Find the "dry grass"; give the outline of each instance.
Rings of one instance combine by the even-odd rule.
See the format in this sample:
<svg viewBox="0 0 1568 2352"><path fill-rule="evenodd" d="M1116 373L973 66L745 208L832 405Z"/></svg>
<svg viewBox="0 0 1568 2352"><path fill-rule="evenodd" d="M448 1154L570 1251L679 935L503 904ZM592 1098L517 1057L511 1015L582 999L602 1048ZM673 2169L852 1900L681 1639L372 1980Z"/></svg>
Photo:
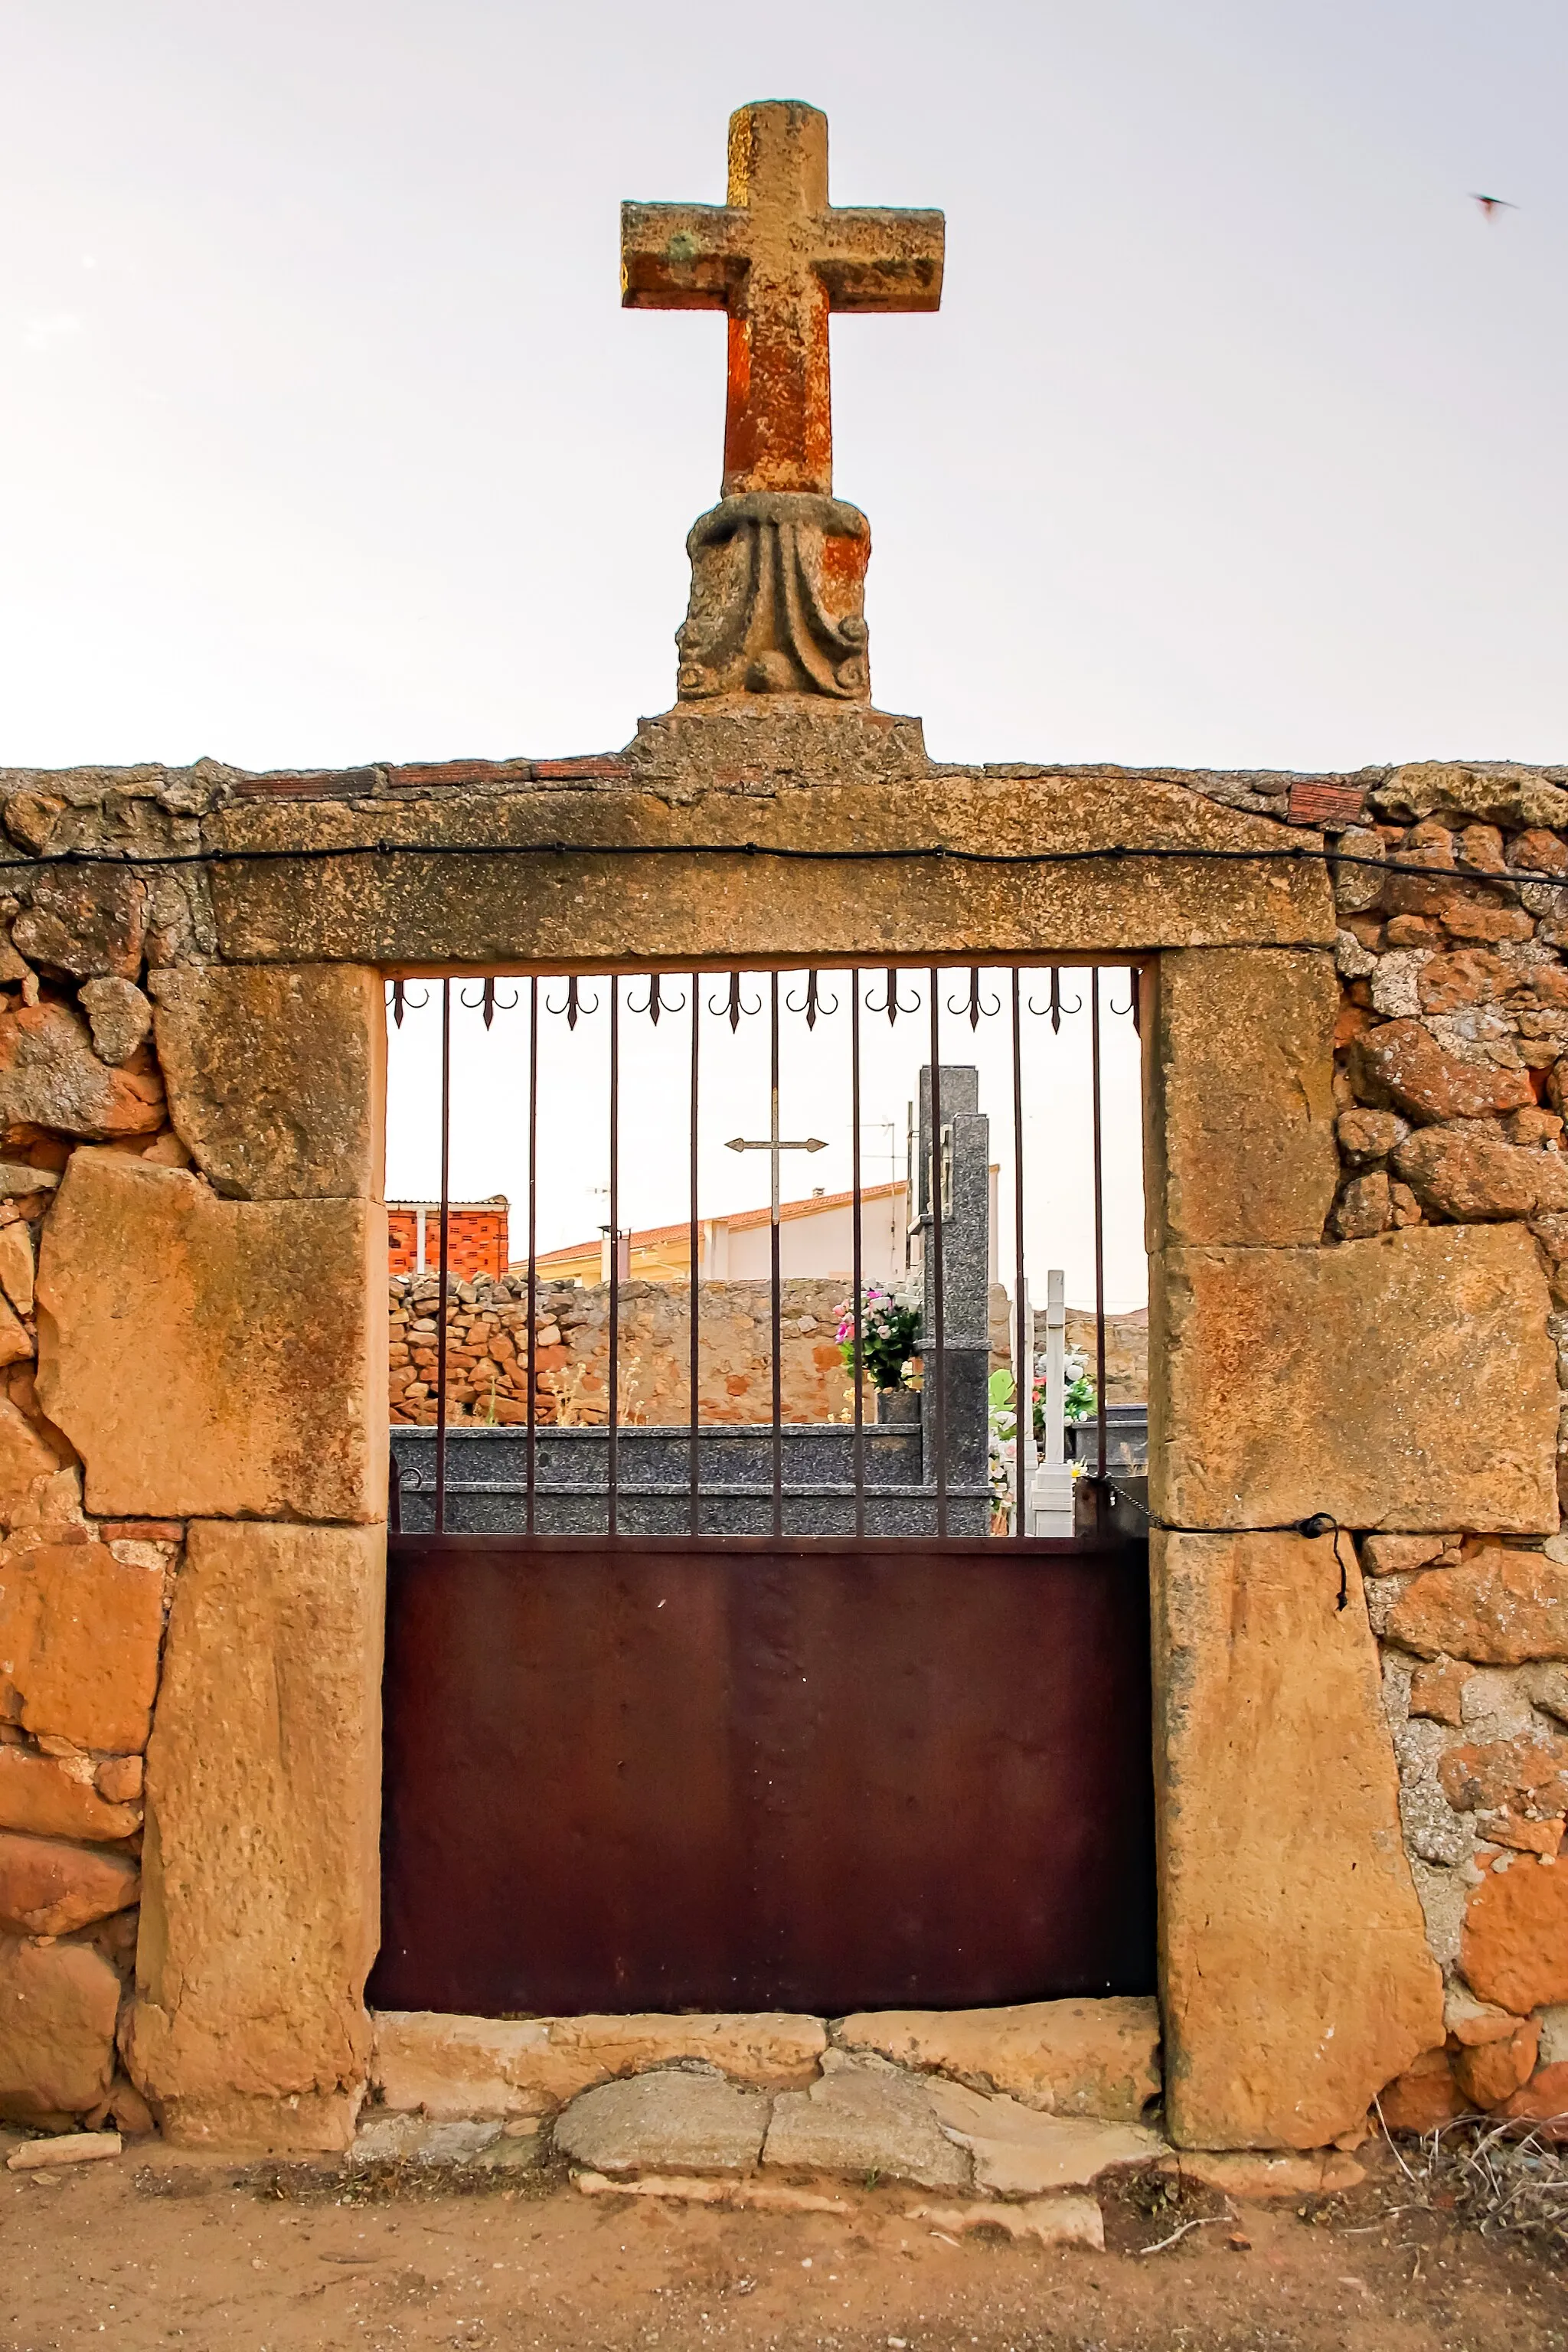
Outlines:
<svg viewBox="0 0 1568 2352"><path fill-rule="evenodd" d="M1481 2117L1447 2125L1420 2138L1388 2137L1399 2174L1390 2185L1398 2200L1387 2210L1386 2220L1402 2213L1426 2213L1436 2221L1472 2228L1486 2235L1559 2253L1568 2252L1568 2150L1538 2131L1522 2131L1518 2122L1497 2123Z"/></svg>

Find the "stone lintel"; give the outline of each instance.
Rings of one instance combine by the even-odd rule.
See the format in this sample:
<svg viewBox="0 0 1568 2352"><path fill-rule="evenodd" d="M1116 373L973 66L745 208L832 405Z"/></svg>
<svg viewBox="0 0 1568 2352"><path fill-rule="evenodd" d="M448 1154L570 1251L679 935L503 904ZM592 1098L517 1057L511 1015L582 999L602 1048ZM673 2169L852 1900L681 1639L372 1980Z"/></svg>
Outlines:
<svg viewBox="0 0 1568 2352"><path fill-rule="evenodd" d="M1152 977L1152 1020L1145 1025L1149 1073L1145 1166L1149 1247L1155 1252L1171 1244L1284 1246L1321 1243L1339 1179L1332 1088L1333 1027L1342 1003L1339 976L1328 951L1200 947L1163 955Z"/></svg>
<svg viewBox="0 0 1568 2352"><path fill-rule="evenodd" d="M1443 2036L1442 1988L1400 1835L1395 1767L1381 1707L1376 1651L1353 1562L1343 1609L1332 1542L1272 1533L1215 1537L1157 1533L1153 1538L1153 1664L1166 2117L1176 2144L1197 2148L1318 2147L1361 2123L1376 2091Z"/></svg>
<svg viewBox="0 0 1568 2352"><path fill-rule="evenodd" d="M1329 1511L1346 1528L1551 1533L1559 1526L1555 1475L1558 1400L1547 1285L1531 1234L1521 1225L1435 1225L1315 1249L1169 1249L1151 1260L1151 1506L1160 1519L1186 1529L1264 1528Z"/></svg>
<svg viewBox="0 0 1568 2352"><path fill-rule="evenodd" d="M373 1521L384 1516L386 1486L385 1216L379 1204L362 1201L223 1202L193 1174L96 1149L74 1153L46 1229L39 1268L39 1397L83 1459L88 1509L110 1517L245 1516Z"/></svg>
<svg viewBox="0 0 1568 2352"><path fill-rule="evenodd" d="M127 2063L172 2137L191 2143L278 2147L347 2147L365 2075L372 2033L362 1991L379 1939L380 1678L385 1559L383 1529L195 1521L175 1592L148 1763L143 1906Z"/></svg>
<svg viewBox="0 0 1568 2352"><path fill-rule="evenodd" d="M207 834L227 855L211 873L212 907L224 957L240 962L351 961L405 970L480 968L530 961L568 968L697 961L967 959L973 955L1126 956L1175 945L1327 945L1334 929L1325 868L1271 858L1205 860L1204 850L1296 851L1304 835L1265 818L1235 813L1178 785L1111 775L1020 778L971 773L787 787L556 790L424 802L234 803L209 820ZM457 855L240 859L245 849L374 850L398 842L450 845ZM973 864L942 853L1073 853L1064 864ZM548 854L504 855L508 845L541 845ZM1140 859L1138 848L1194 853Z"/></svg>

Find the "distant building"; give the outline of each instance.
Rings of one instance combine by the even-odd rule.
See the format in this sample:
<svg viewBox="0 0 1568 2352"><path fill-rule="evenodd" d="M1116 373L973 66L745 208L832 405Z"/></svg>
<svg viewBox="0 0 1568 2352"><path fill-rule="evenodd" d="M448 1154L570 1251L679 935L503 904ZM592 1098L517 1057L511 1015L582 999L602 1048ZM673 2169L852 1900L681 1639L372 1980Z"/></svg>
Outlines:
<svg viewBox="0 0 1568 2352"><path fill-rule="evenodd" d="M781 1269L783 1276L851 1280L853 1270L853 1194L847 1190L780 1203ZM699 1220L699 1277L713 1281L768 1280L771 1267L771 1211L767 1207ZM901 1181L864 1187L861 1193L862 1279L887 1285L903 1281L906 1270L906 1184ZM689 1221L621 1234L619 1276L658 1282L683 1282L690 1280ZM609 1279L610 1239L607 1229L600 1237L538 1255L536 1267L542 1277L593 1285Z"/></svg>
<svg viewBox="0 0 1568 2352"><path fill-rule="evenodd" d="M456 1202L448 1203L448 1267L450 1273L467 1280L478 1276L499 1277L507 1270L509 1255L509 1202L506 1195L495 1195L481 1202ZM438 1201L407 1202L388 1202L389 1272L395 1275L437 1271L439 1265L440 1205Z"/></svg>

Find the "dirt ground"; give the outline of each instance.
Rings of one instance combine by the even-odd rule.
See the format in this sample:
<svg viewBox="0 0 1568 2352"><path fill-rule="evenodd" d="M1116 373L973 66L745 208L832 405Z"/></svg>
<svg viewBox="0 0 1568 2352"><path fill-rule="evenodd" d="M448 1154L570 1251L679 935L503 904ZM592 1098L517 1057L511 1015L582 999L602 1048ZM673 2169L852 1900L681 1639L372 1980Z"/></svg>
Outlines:
<svg viewBox="0 0 1568 2352"><path fill-rule="evenodd" d="M1403 2201L1396 2173L1330 2201L1230 2209L1212 2194L1173 2203L1169 2188L1133 2179L1105 2196L1107 2252L1028 2249L985 2236L956 2243L908 2215L919 2194L882 2188L856 2193L852 2216L763 2216L624 2198L584 2199L563 2177L363 2175L300 2167L236 2169L129 2149L121 2160L45 2176L0 2173L0 2352L77 2352L103 2337L124 2352L548 2352L721 2347L782 2352L1544 2352L1568 2347L1568 2280L1552 2254L1490 2240Z"/></svg>

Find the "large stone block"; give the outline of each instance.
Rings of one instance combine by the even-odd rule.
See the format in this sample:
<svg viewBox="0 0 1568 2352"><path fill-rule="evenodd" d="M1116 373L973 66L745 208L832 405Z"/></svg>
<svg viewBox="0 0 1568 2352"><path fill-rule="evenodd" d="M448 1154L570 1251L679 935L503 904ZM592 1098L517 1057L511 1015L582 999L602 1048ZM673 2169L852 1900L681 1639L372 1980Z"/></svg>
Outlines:
<svg viewBox="0 0 1568 2352"><path fill-rule="evenodd" d="M172 967L152 974L157 1047L175 1129L219 1193L248 1200L376 1197L382 1189L385 1034L382 982L374 971L335 963L300 968L245 966Z"/></svg>
<svg viewBox="0 0 1568 2352"><path fill-rule="evenodd" d="M1265 1527L1327 1510L1347 1528L1552 1532L1559 1524L1554 1475L1558 1404L1547 1286L1531 1235L1521 1226L1414 1228L1315 1250L1170 1250L1152 1261L1151 1482L1152 1509L1168 1523L1192 1528Z"/></svg>
<svg viewBox="0 0 1568 2352"><path fill-rule="evenodd" d="M34 875L30 889L31 905L17 916L11 929L15 947L34 963L77 977L115 974L133 980L139 969L146 940L148 885L146 879L119 866L107 863L97 866L46 869Z"/></svg>
<svg viewBox="0 0 1568 2352"><path fill-rule="evenodd" d="M1153 1538L1154 1672L1166 2116L1177 2145L1195 2147L1319 2147L1360 2123L1374 2093L1443 2037L1442 1989L1401 1840L1394 1762L1382 1711L1376 1652L1352 1559L1343 1607L1333 1539L1266 1534L1214 1537L1168 1534Z"/></svg>
<svg viewBox="0 0 1568 2352"><path fill-rule="evenodd" d="M256 1516L259 1517L374 1520L385 1511L384 1211L361 1201L239 1203L220 1200L193 1174L98 1150L75 1153L46 1230L39 1268L41 1402L83 1457L88 1509L114 1517Z"/></svg>
<svg viewBox="0 0 1568 2352"><path fill-rule="evenodd" d="M0 1831L0 1929L28 1937L64 1937L126 1907L137 1900L140 1885L139 1865L132 1856Z"/></svg>
<svg viewBox="0 0 1568 2352"><path fill-rule="evenodd" d="M129 1837L142 1826L142 1813L140 1802L107 1801L95 1786L91 1760L84 1757L52 1758L10 1744L0 1746L0 1830L14 1830L37 1836L111 1843Z"/></svg>
<svg viewBox="0 0 1568 2352"><path fill-rule="evenodd" d="M1321 1242L1339 1178L1332 1088L1333 1028L1342 1003L1339 976L1328 953L1241 949L1198 949L1162 957L1152 994L1146 1180L1150 1244L1289 1245Z"/></svg>
<svg viewBox="0 0 1568 2352"><path fill-rule="evenodd" d="M1568 1862L1518 1854L1504 1871L1489 1871L1468 1898L1464 1923L1460 1966L1468 1983L1479 1996L1517 2013L1568 2001Z"/></svg>
<svg viewBox="0 0 1568 2352"><path fill-rule="evenodd" d="M1389 1639L1426 1658L1450 1657L1484 1664L1510 1666L1535 1661L1568 1661L1568 1568L1535 1552L1497 1547L1481 1551L1457 1567L1438 1567L1415 1580L1395 1602L1386 1629Z"/></svg>
<svg viewBox="0 0 1568 2352"><path fill-rule="evenodd" d="M29 1733L64 1738L80 1748L125 1753L144 1748L156 1686L163 1618L163 1579L158 1570L121 1563L104 1544L49 1544L0 1561L0 1716L20 1723Z"/></svg>
<svg viewBox="0 0 1568 2352"><path fill-rule="evenodd" d="M549 779L518 792L387 797L373 802L237 795L208 821L207 840L231 852L392 843L463 845L461 856L229 857L209 872L214 911L225 961L491 966L527 953L542 961L739 961L921 960L968 953L1108 955L1210 944L1331 945L1336 926L1327 868L1293 858L1304 836L1261 815L1234 812L1166 772L1086 771L856 774L853 763L810 783L762 740L705 773L702 760L679 754L641 781L584 791L582 779ZM548 856L512 854L527 842L550 848ZM989 864L1000 851L1041 863ZM1215 862L1209 849L1261 853Z"/></svg>
<svg viewBox="0 0 1568 2352"><path fill-rule="evenodd" d="M155 1072L108 1067L94 1053L88 1028L74 1008L58 1001L46 1001L0 1014L0 1127L36 1125L69 1136L99 1140L156 1132L164 1122L164 1090Z"/></svg>
<svg viewBox="0 0 1568 2352"><path fill-rule="evenodd" d="M0 2118L58 2125L95 2106L107 2095L113 2074L114 2037L121 1994L120 1977L107 1959L89 1945L41 1944L0 1936Z"/></svg>
<svg viewBox="0 0 1568 2352"><path fill-rule="evenodd" d="M346 2143L371 2042L362 1989L377 1945L384 1540L379 1530L196 1522L172 1610L162 1685L149 1752L143 1907L128 2063L172 2136L260 2145Z"/></svg>
<svg viewBox="0 0 1568 2352"><path fill-rule="evenodd" d="M1160 2020L1153 1999L1123 1997L1056 2000L965 2011L866 2012L848 2016L837 2028L836 2040L844 2048L872 2050L896 2064L950 2076L975 2090L1005 2092L1026 2106L1051 2114L1137 2122L1160 2094Z"/></svg>
<svg viewBox="0 0 1568 2352"><path fill-rule="evenodd" d="M439 2118L545 2113L598 2083L684 2062L697 2062L758 2088L794 2087L812 2081L828 2042L821 2019L795 2013L626 2014L501 2021L431 2012L376 2012L372 2083L380 2103L395 2113L416 2109Z"/></svg>
<svg viewBox="0 0 1568 2352"><path fill-rule="evenodd" d="M47 1479L61 1467L60 1457L37 1430L8 1398L0 1397L0 1520L9 1528L23 1514L40 1480Z"/></svg>

